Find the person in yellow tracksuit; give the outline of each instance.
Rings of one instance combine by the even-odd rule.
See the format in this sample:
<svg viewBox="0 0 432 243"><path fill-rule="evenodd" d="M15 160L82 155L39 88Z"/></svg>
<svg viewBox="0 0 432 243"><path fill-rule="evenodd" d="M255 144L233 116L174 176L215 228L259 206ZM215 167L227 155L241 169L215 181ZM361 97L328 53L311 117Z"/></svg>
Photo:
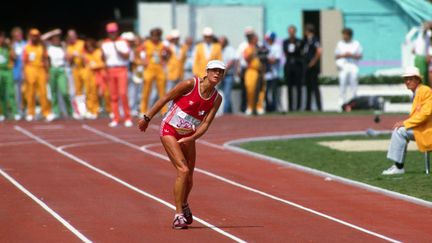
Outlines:
<svg viewBox="0 0 432 243"><path fill-rule="evenodd" d="M214 38L214 34L212 28L206 27L203 31L203 41L195 46L193 58L193 64L192 71L194 75L198 77L202 77L206 76L206 67L207 63L211 60L222 60L222 48L220 44Z"/></svg>
<svg viewBox="0 0 432 243"><path fill-rule="evenodd" d="M404 174L404 163L408 142L411 140L415 140L418 148L421 152L432 151L432 88L422 84L422 77L418 68L414 67L407 67L403 75L404 82L408 89L414 93L414 98L410 114L408 118L398 122L394 125L388 152L386 157L395 163L388 169L382 172L383 175L387 175Z"/></svg>
<svg viewBox="0 0 432 243"><path fill-rule="evenodd" d="M99 96L103 100L105 112L109 114L111 111L109 91L108 87L106 70L105 69L105 64L103 60L103 55L101 49L97 47L97 43L94 39L89 38L85 42L83 57L85 69L85 88L87 95L87 107L88 115L86 116L88 119L92 119L97 118L99 111L100 106L99 101Z"/></svg>
<svg viewBox="0 0 432 243"><path fill-rule="evenodd" d="M158 92L158 96L162 97L165 95L166 77L164 69L170 54L168 49L162 41L162 30L159 28L155 28L150 31L150 39L145 41L141 46L141 50L145 52L144 71L144 84L142 92L142 97L140 110L142 114L146 113L148 109L149 98L153 81L156 80L156 84ZM160 112L164 113L168 110L165 106Z"/></svg>
<svg viewBox="0 0 432 243"><path fill-rule="evenodd" d="M41 40L39 30L35 29L31 29L29 33L30 41L24 48L23 55L25 86L25 93L27 105L27 110L26 121L32 121L35 117L35 107L36 99L35 94L38 95L42 110L42 114L48 122L54 120L54 116L51 112L51 109L49 101L47 97L47 86L48 78L47 74L48 70L48 57L46 49Z"/></svg>
<svg viewBox="0 0 432 243"><path fill-rule="evenodd" d="M183 79L184 71L184 64L186 59L187 47L186 45L180 47L179 40L180 34L178 30L173 30L170 34L168 39L170 43L169 47L171 55L168 61L167 68L167 85L166 90L167 92L173 88L179 82Z"/></svg>
<svg viewBox="0 0 432 243"><path fill-rule="evenodd" d="M86 100L83 90L85 89L85 77L86 73L83 61L84 41L78 38L76 31L74 29L70 29L67 33L67 37L66 58L71 65L72 75L74 83L75 94L75 101L78 107L82 107L85 101L87 107L90 103L90 107L95 104L91 104L92 101ZM76 112L82 117L86 115L85 113L83 114L80 113L85 111L78 109Z"/></svg>
<svg viewBox="0 0 432 243"><path fill-rule="evenodd" d="M260 60L258 56L258 38L256 34L248 36L248 47L244 51L243 56L247 63L247 67L245 73L245 83L247 103L247 107L245 113L247 115L252 115L255 110L259 115L264 113L265 83L263 77L263 65Z"/></svg>

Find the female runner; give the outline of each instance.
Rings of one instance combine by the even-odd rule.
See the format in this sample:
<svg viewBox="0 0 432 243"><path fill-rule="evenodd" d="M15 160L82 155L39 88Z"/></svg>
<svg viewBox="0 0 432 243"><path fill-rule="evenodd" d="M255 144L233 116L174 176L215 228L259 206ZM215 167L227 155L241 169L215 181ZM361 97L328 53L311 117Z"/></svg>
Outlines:
<svg viewBox="0 0 432 243"><path fill-rule="evenodd" d="M181 82L170 91L163 97L158 100L150 110L139 122L138 126L141 131L145 132L152 118L170 101L172 101L171 107L164 117L160 127L160 135L161 141L170 159L177 171L177 176L175 181L174 192L176 211L172 227L175 229L186 229L193 221L192 214L188 204L188 197L193 185L193 175L196 154L195 141L206 132L213 120L222 100L221 96L217 91L215 87L223 78L225 70L225 64L218 60L210 60L206 67L206 76L202 78L197 77Z"/></svg>

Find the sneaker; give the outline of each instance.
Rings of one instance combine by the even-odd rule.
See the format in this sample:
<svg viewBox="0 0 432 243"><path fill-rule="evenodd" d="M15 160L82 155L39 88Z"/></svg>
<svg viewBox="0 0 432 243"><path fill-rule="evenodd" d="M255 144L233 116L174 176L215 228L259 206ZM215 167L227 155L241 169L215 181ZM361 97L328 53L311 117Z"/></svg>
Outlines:
<svg viewBox="0 0 432 243"><path fill-rule="evenodd" d="M124 124L125 127L132 127L133 125L132 121L129 119L125 121Z"/></svg>
<svg viewBox="0 0 432 243"><path fill-rule="evenodd" d="M175 229L187 229L188 227L187 222L186 224L186 220L184 216L180 214L176 214L173 222L172 228Z"/></svg>
<svg viewBox="0 0 432 243"><path fill-rule="evenodd" d="M112 121L107 125L110 127L117 127L118 126L118 122L114 120Z"/></svg>
<svg viewBox="0 0 432 243"><path fill-rule="evenodd" d="M252 110L250 109L246 109L245 114L247 116L251 116L252 114Z"/></svg>
<svg viewBox="0 0 432 243"><path fill-rule="evenodd" d="M82 119L81 115L76 112L72 112L74 113L72 115L73 119L77 120L81 120Z"/></svg>
<svg viewBox="0 0 432 243"><path fill-rule="evenodd" d="M183 213L185 220L186 218L186 224L190 225L191 223L192 225L193 219L192 213L188 204L189 203L187 203L182 206L182 209Z"/></svg>
<svg viewBox="0 0 432 243"><path fill-rule="evenodd" d="M22 118L23 117L19 114L15 114L14 116L14 120L17 121L21 120Z"/></svg>
<svg viewBox="0 0 432 243"><path fill-rule="evenodd" d="M53 113L51 113L47 115L45 119L48 123L49 122L53 121L56 117Z"/></svg>
<svg viewBox="0 0 432 243"><path fill-rule="evenodd" d="M4 115L0 115L0 122L4 121L5 120L5 116Z"/></svg>
<svg viewBox="0 0 432 243"><path fill-rule="evenodd" d="M258 115L264 115L265 114L265 110L263 109L258 109L257 112Z"/></svg>
<svg viewBox="0 0 432 243"><path fill-rule="evenodd" d="M89 113L91 112L86 112L85 114L85 118L90 120L94 120L97 119L97 114Z"/></svg>
<svg viewBox="0 0 432 243"><path fill-rule="evenodd" d="M405 171L404 168L400 169L397 168L396 165L392 165L391 167L386 170L385 169L382 173L382 175L391 175L404 174Z"/></svg>
<svg viewBox="0 0 432 243"><path fill-rule="evenodd" d="M26 115L25 119L27 119L25 120L29 122L34 120L34 116L32 115Z"/></svg>

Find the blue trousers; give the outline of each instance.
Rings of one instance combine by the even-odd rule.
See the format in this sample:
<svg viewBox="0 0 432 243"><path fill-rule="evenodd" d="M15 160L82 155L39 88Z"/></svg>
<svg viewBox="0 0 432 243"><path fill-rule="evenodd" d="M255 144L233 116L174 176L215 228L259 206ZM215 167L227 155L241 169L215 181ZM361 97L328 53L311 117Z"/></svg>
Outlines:
<svg viewBox="0 0 432 243"><path fill-rule="evenodd" d="M393 130L387 155L387 158L397 163L404 163L407 150L407 146L410 140L411 141L415 141L413 131L412 129L406 129L405 127L401 127L394 130Z"/></svg>

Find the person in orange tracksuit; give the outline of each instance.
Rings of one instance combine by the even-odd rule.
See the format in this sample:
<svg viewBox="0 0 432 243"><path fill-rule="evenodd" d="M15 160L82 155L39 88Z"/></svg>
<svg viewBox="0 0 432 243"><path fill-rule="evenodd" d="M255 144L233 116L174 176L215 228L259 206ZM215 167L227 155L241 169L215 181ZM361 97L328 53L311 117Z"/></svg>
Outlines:
<svg viewBox="0 0 432 243"><path fill-rule="evenodd" d="M156 80L156 84L158 91L158 96L162 97L165 95L166 77L164 68L170 55L169 50L162 41L162 30L159 28L155 28L150 31L150 39L145 41L142 45L140 49L144 51L146 55L144 63L144 86L142 91L141 110L142 115L146 113L148 109L149 98L153 81ZM168 110L165 106L160 112L164 113Z"/></svg>
<svg viewBox="0 0 432 243"><path fill-rule="evenodd" d="M111 109L109 92L108 88L107 75L101 49L97 47L97 44L95 40L89 37L85 42L84 51L85 78L86 80L86 89L87 97L89 101L89 105L87 109L90 115L88 115L91 120L97 118L100 106L99 103L99 97L101 97L103 101L104 105L104 109L107 114L111 113Z"/></svg>
<svg viewBox="0 0 432 243"><path fill-rule="evenodd" d="M247 68L245 74L245 84L247 100L247 108L245 112L246 115L252 115L255 109L258 114L264 114L265 82L261 79L263 79L263 67L258 56L258 38L256 34L248 36L248 45L243 53L245 59L247 63Z"/></svg>
<svg viewBox="0 0 432 243"><path fill-rule="evenodd" d="M178 30L173 30L170 34L168 39L170 43L169 47L171 55L168 61L167 68L167 85L166 90L167 92L173 88L180 80L183 80L184 70L184 64L186 59L187 47L186 45L180 47L179 40L180 34Z"/></svg>
<svg viewBox="0 0 432 243"><path fill-rule="evenodd" d="M192 70L194 75L198 77L204 77L206 74L206 68L207 63L211 60L222 60L222 46L216 41L215 43L213 31L210 27L206 27L203 31L203 37L204 37L203 41L195 46L194 54L193 59L193 65Z"/></svg>
<svg viewBox="0 0 432 243"><path fill-rule="evenodd" d="M34 28L29 31L30 42L25 46L23 54L25 85L25 93L27 105L27 110L26 121L32 121L35 116L35 106L36 100L35 95L37 92L42 110L42 114L47 121L52 121L55 116L51 113L51 109L49 101L47 97L47 84L48 78L47 74L48 70L48 57L46 49L41 40L39 30Z"/></svg>
<svg viewBox="0 0 432 243"><path fill-rule="evenodd" d="M85 106L86 99L83 91L85 87L85 73L83 59L82 59L84 48L84 41L78 38L76 31L74 29L70 29L67 33L67 37L66 58L71 65L73 81L74 81L75 97L75 102L77 109L76 113L79 115L75 117L79 117L81 118L85 116L85 109L80 108Z"/></svg>

